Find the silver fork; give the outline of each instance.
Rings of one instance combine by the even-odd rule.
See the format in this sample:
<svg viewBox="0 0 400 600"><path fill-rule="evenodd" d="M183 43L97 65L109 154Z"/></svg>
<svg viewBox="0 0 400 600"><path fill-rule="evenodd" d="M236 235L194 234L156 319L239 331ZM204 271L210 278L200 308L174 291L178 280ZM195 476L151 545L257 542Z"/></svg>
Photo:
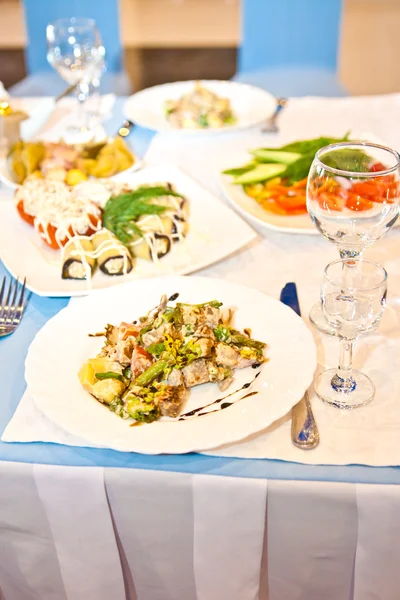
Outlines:
<svg viewBox="0 0 400 600"><path fill-rule="evenodd" d="M266 120L261 130L262 133L275 133L279 132L279 128L277 124L277 119L280 113L285 107L288 101L286 98L277 98L277 104L276 108L274 112L270 118Z"/></svg>
<svg viewBox="0 0 400 600"><path fill-rule="evenodd" d="M12 278L7 287L7 277L4 275L0 291L0 338L13 333L21 322L24 309L24 301L26 278L24 280L18 295L19 281Z"/></svg>

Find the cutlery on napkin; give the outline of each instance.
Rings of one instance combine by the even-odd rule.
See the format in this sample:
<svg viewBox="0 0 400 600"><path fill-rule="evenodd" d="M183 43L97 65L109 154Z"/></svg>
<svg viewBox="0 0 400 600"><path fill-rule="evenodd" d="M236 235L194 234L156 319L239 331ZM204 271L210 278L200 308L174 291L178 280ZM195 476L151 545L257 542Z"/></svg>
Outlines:
<svg viewBox="0 0 400 600"><path fill-rule="evenodd" d="M313 449L318 445L320 440L318 428L313 414L308 394L307 390L303 397L292 409L292 424L291 429L292 443L297 447L303 449ZM300 317L301 315L297 292L296 284L291 282L286 284L281 293L280 298L281 302L293 309Z"/></svg>

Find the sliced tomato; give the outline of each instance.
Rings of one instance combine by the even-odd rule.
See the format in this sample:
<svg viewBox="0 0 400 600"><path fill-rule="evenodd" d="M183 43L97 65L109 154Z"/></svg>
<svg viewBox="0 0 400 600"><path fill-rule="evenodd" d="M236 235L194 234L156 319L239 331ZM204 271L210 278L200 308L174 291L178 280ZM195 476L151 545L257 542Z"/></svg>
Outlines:
<svg viewBox="0 0 400 600"><path fill-rule="evenodd" d="M94 233L101 227L102 221L101 215L99 216L94 215L90 213L88 215L90 221L93 226L93 228L89 229L87 233L84 235L90 235Z"/></svg>
<svg viewBox="0 0 400 600"><path fill-rule="evenodd" d="M289 214L286 210L279 205L273 198L268 198L270 199L265 199L261 201L261 206L266 210L271 213L281 215L285 215Z"/></svg>
<svg viewBox="0 0 400 600"><path fill-rule="evenodd" d="M34 216L27 214L24 209L24 204L23 200L20 200L16 207L19 214L22 219L32 226L34 225Z"/></svg>
<svg viewBox="0 0 400 600"><path fill-rule="evenodd" d="M305 178L296 182L292 185L292 188L297 189L301 188L302 190L303 188L305 189L307 185L308 178Z"/></svg>
<svg viewBox="0 0 400 600"><path fill-rule="evenodd" d="M372 201L353 193L349 193L348 198L346 202L346 206L349 210L356 211L364 211L372 209L374 205Z"/></svg>
<svg viewBox="0 0 400 600"><path fill-rule="evenodd" d="M361 196L373 202L380 202L378 203L386 202L391 203L393 199L398 197L399 193L397 182L393 182L387 183L383 181L383 178L379 178L379 180L367 182L360 182L354 183L351 189L351 192Z"/></svg>
<svg viewBox="0 0 400 600"><path fill-rule="evenodd" d="M122 340L126 340L127 338L131 336L136 337L139 335L139 332L136 327L135 329L131 328L128 327L124 333L122 337Z"/></svg>
<svg viewBox="0 0 400 600"><path fill-rule="evenodd" d="M385 187L387 190L387 186L375 181L365 181L363 182L357 182L352 185L351 190L353 194L359 195L369 200L374 201L376 197L381 197L385 195Z"/></svg>
<svg viewBox="0 0 400 600"><path fill-rule="evenodd" d="M377 172L386 170L387 168L386 166L379 162L377 162L373 164L372 165L370 168L370 172Z"/></svg>
<svg viewBox="0 0 400 600"><path fill-rule="evenodd" d="M66 238L58 243L56 234L57 232L57 228L49 223L45 229L42 224L39 224L37 229L39 234L45 243L51 248L55 250L58 250L68 242L68 238Z"/></svg>
<svg viewBox="0 0 400 600"><path fill-rule="evenodd" d="M135 349L138 354L140 354L148 359L152 360L153 359L152 355L143 348L140 346L136 346L136 348Z"/></svg>
<svg viewBox="0 0 400 600"><path fill-rule="evenodd" d="M45 243L52 249L58 250L65 246L69 240L71 238L77 235L71 225L68 229L68 235L59 240L57 234L58 228L52 224L48 224L45 229L41 223L37 227L39 234ZM90 214L88 216L92 226L88 228L83 232L78 235L89 236L98 230L101 224L101 217Z"/></svg>
<svg viewBox="0 0 400 600"><path fill-rule="evenodd" d="M319 194L318 193L317 198L318 202L321 208L330 211L335 211L339 212L343 210L346 201L339 194L323 192Z"/></svg>
<svg viewBox="0 0 400 600"><path fill-rule="evenodd" d="M284 196L277 196L276 201L282 208L291 213L294 210L303 212L307 212L306 203L306 197L303 193L302 195Z"/></svg>

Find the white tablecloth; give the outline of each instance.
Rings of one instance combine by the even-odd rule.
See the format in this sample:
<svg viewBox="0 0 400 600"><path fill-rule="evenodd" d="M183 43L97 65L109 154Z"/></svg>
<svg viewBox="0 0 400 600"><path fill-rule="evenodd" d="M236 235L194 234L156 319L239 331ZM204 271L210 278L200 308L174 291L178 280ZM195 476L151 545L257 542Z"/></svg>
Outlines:
<svg viewBox="0 0 400 600"><path fill-rule="evenodd" d="M2 462L0 466L0 599L6 600L240 600L398 600L400 587L400 520L400 490L397 486L247 479L127 469L33 465ZM263 240L247 250L207 270L204 274L255 285L276 295L287 279L280 269L281 260L292 260L293 278L301 272L307 276L299 289L301 304L309 305L309 287L318 280L326 263L336 256L336 250L318 236L312 238L268 233ZM365 131L371 131L391 144L400 146L398 97L366 100L311 101L313 119L303 120L297 111L304 100L293 101L293 111L282 115L282 136L291 122L299 125L296 135L341 134L358 119L358 126ZM210 179L210 154L227 151L235 142L233 138L214 142L212 152L202 153L203 143L197 141L190 152L166 139L156 138L148 157L154 161L167 150L169 160L175 160L209 186L215 188L216 177ZM395 234L375 250L384 263L387 252L399 247L399 236ZM267 257L270 291L262 282Z"/></svg>
<svg viewBox="0 0 400 600"><path fill-rule="evenodd" d="M2 463L0 494L0 596L6 600L297 600L312 600L398 600L400 585L398 561L400 554L400 491L399 487L311 482L272 481L123 469L82 468Z"/></svg>

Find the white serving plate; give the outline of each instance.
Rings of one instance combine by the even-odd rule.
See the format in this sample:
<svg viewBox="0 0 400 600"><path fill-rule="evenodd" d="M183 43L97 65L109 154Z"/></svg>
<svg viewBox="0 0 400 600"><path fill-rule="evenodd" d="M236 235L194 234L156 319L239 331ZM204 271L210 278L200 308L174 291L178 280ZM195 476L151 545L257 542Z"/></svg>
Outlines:
<svg viewBox="0 0 400 600"><path fill-rule="evenodd" d="M194 88L195 81L186 81L163 84L148 88L137 93L127 99L124 106L124 113L127 118L140 126L160 132L172 132L182 135L210 135L237 131L257 125L272 115L276 105L276 98L268 92L260 88L245 84L228 81L208 80L202 80L201 84L218 95L230 100L233 111L237 118L237 122L233 125L220 128L194 129L183 129L173 128L165 117L164 110L164 103L170 99L177 99Z"/></svg>
<svg viewBox="0 0 400 600"><path fill-rule="evenodd" d="M218 178L220 185L225 197L236 210L245 217L254 223L260 225L265 228L287 233L313 235L319 233L313 224L308 214L288 216L276 215L265 210L252 198L245 193L241 185L233 184L233 177L222 173L224 170L246 164L250 159L249 152L243 151L235 154L231 154L219 159L217 167L218 173Z"/></svg>
<svg viewBox="0 0 400 600"><path fill-rule="evenodd" d="M118 179L125 181L134 187L144 184L164 182L171 182L190 202L189 232L184 241L174 244L172 251L157 263L138 259L134 269L127 275L110 277L97 270L90 282L61 279L61 252L49 249L40 238L36 231L19 217L13 202L0 202L0 256L6 267L14 277L26 278L28 289L42 296L76 296L85 295L92 291L139 279L174 274L186 274L203 268L226 257L255 239L256 233L238 216L215 196L176 167L167 165L146 167L138 172L118 175Z"/></svg>
<svg viewBox="0 0 400 600"><path fill-rule="evenodd" d="M66 431L85 440L91 445L129 452L152 454L201 451L239 440L265 428L284 415L297 403L311 383L316 366L316 350L312 335L302 320L292 310L275 299L253 289L219 280L192 276L164 278L135 282L101 291L68 306L47 322L31 344L26 361L25 375L29 391L37 407L52 421ZM131 428L129 420L122 420L98 402L81 387L77 374L84 361L100 352L103 342L101 338L88 337L89 333L102 331L107 323L119 324L123 320L131 321L148 312L150 308L158 304L163 292L169 296L177 292L181 302L199 303L215 299L222 301L225 307L236 307L235 326L240 329L251 327L253 337L266 342L269 361L256 370L251 368L236 371L234 382L227 392L220 392L217 385L209 384L193 387L184 412L203 406L253 380L250 387L240 392L239 399L232 406L205 416L182 421L165 418L153 423ZM256 395L243 398L244 394L257 390ZM254 381L255 373L261 373Z"/></svg>

